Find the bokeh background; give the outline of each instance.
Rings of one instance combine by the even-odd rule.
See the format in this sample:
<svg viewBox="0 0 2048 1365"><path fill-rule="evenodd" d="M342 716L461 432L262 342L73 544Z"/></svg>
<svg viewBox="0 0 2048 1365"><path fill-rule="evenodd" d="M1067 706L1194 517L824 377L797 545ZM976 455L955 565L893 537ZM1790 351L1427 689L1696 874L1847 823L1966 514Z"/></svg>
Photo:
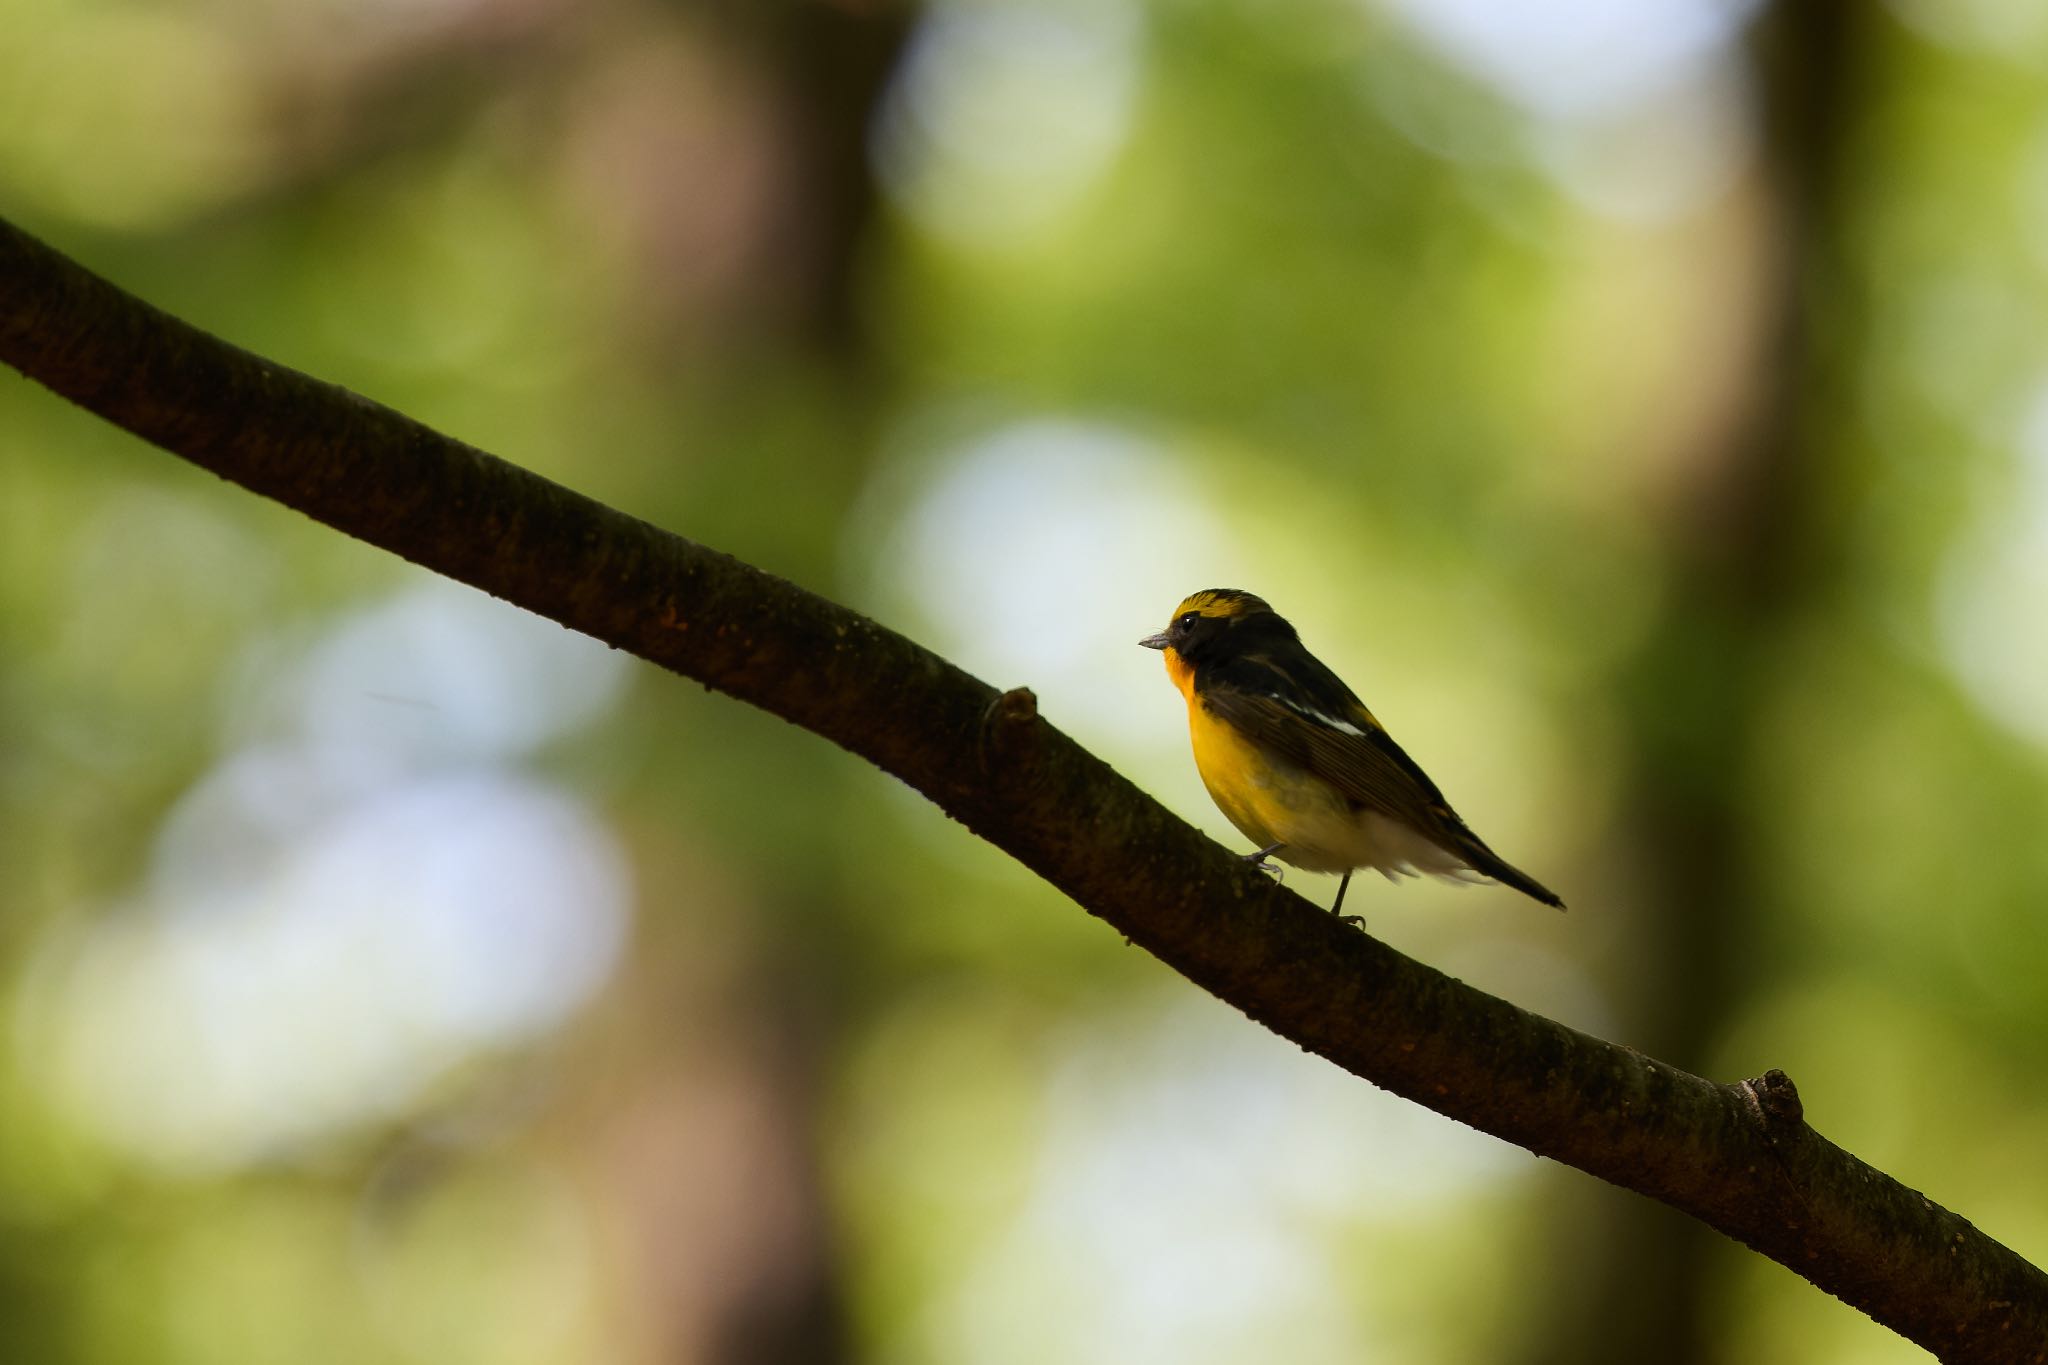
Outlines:
<svg viewBox="0 0 2048 1365"><path fill-rule="evenodd" d="M1293 618L1498 848L1566 895L1563 917L1496 889L1355 887L1375 934L1488 990L1719 1079L1787 1068L1821 1130L2041 1263L2048 1253L2048 11L2028 0L1556 0L839 0L0 0L0 210L161 307L902 627L997 685L1032 685L1050 717L1235 849L1191 771L1179 703L1136 640L1195 587L1249 586ZM0 375L0 1359L28 1362L646 1362L1877 1362L1921 1357L1856 1313L1683 1218L1371 1091L1207 999L891 782L827 744L259 502Z"/></svg>

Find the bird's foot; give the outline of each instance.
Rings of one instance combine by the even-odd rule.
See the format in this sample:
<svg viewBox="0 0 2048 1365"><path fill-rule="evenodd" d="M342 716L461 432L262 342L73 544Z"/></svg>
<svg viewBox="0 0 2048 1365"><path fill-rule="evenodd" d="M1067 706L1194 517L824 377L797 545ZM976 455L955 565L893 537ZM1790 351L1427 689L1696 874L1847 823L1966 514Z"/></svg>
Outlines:
<svg viewBox="0 0 2048 1365"><path fill-rule="evenodd" d="M1285 846L1279 843L1239 856L1244 861L1277 881L1284 881L1284 873L1280 866L1268 860L1268 856Z"/></svg>
<svg viewBox="0 0 2048 1365"><path fill-rule="evenodd" d="M1351 876L1351 872L1346 872L1340 882L1339 891L1329 911L1341 921L1354 926L1363 932L1366 928L1364 917L1356 915L1342 915L1341 909Z"/></svg>

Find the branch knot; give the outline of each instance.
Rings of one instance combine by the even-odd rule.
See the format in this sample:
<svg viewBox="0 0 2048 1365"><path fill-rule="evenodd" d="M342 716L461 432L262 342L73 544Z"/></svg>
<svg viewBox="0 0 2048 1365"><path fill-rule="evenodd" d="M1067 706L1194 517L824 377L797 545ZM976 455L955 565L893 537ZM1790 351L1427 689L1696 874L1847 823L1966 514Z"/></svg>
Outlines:
<svg viewBox="0 0 2048 1365"><path fill-rule="evenodd" d="M1765 1130L1775 1138L1778 1129L1804 1123L1803 1104L1792 1080L1784 1071L1774 1068L1757 1077L1744 1080L1740 1085L1751 1111Z"/></svg>
<svg viewBox="0 0 2048 1365"><path fill-rule="evenodd" d="M1016 687L1003 692L983 711L979 739L979 756L984 772L991 771L1000 763L1014 760L1021 751L1026 738L1039 719L1035 693L1029 687Z"/></svg>

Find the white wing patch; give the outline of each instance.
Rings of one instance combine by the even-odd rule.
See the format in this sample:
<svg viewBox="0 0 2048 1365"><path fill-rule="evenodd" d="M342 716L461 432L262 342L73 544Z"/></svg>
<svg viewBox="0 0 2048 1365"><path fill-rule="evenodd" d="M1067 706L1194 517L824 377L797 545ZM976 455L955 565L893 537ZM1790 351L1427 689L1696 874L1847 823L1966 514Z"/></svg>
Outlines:
<svg viewBox="0 0 2048 1365"><path fill-rule="evenodd" d="M1298 714L1322 726L1353 736L1364 737L1366 732L1349 722L1326 714L1283 695L1273 694L1273 698Z"/></svg>

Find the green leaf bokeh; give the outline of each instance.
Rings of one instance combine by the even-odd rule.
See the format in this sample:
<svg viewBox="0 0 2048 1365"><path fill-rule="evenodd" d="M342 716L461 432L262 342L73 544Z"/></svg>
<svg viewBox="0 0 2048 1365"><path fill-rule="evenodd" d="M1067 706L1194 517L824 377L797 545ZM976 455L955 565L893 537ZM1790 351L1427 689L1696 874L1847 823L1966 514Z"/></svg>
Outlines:
<svg viewBox="0 0 2048 1365"><path fill-rule="evenodd" d="M1495 889L1358 886L1374 933L1497 994L1716 1078L1789 1070L1820 1130L2039 1262L2048 1257L2048 838L2048 251L2048 34L2021 4L1856 9L1810 161L1767 115L1786 78L1686 6L1564 6L1542 34L1407 3L949 0L916 13L806 3L159 4L9 0L0 68L0 210L161 307L900 626L996 684L1033 686L1045 713L1234 848L1188 762L1178 703L1136 641L1195 587L1253 587L1293 619L1493 843L1572 903L1560 918ZM12 380L0 390L0 1004L0 1358L91 1362L747 1360L1030 1361L1909 1360L1915 1351L1799 1280L1671 1215L1371 1091L1229 1015L900 788L829 746L247 498Z"/></svg>

